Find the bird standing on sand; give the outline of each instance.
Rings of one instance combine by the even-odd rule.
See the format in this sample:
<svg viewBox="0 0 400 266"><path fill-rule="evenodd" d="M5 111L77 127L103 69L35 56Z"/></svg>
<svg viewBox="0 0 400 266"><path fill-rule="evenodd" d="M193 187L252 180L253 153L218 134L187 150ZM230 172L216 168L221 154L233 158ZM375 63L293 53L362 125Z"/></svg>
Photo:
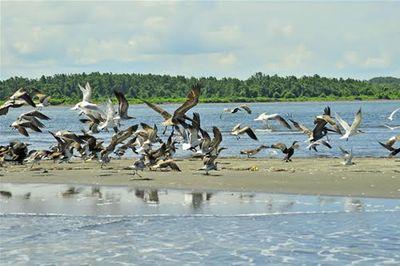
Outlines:
<svg viewBox="0 0 400 266"><path fill-rule="evenodd" d="M362 116L361 107L356 114L353 122L351 126L345 121L337 114L336 115L336 119L337 119L339 123L345 131L345 132L340 139L344 139L348 140L349 137L352 136L356 135L360 133L364 133L363 131L359 130L362 120Z"/></svg>
<svg viewBox="0 0 400 266"><path fill-rule="evenodd" d="M291 161L291 157L293 156L294 152L295 149L299 148L298 141L294 141L290 147L288 147L283 143L279 143L271 145L270 148L277 149L281 150L285 155L283 159L283 160L287 162Z"/></svg>
<svg viewBox="0 0 400 266"><path fill-rule="evenodd" d="M209 175L209 172L213 170L217 171L217 166L218 162L215 162L215 161L218 156L216 155L205 155L203 158L203 167L197 170L201 171L205 171L205 175Z"/></svg>
<svg viewBox="0 0 400 266"><path fill-rule="evenodd" d="M241 127L241 123L238 123L231 131L231 135L237 136L235 137L238 139L240 139L239 135L247 134L250 138L254 140L258 140L258 139L254 132L249 126Z"/></svg>
<svg viewBox="0 0 400 266"><path fill-rule="evenodd" d="M353 156L352 148L349 152L341 147L338 148L342 151L340 152L342 152L344 161L343 160L342 164L347 166L349 165L353 165L356 163L352 162Z"/></svg>

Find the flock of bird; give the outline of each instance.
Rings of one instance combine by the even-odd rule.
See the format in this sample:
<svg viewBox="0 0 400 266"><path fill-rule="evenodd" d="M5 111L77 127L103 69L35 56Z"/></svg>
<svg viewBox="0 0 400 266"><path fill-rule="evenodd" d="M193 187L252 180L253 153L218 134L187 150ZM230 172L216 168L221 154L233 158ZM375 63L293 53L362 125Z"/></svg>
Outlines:
<svg viewBox="0 0 400 266"><path fill-rule="evenodd" d="M116 109L111 99L108 99L106 111L91 101L92 89L88 82L84 87L79 85L83 96L81 101L70 109L79 111L79 116L85 116L79 120L86 128L79 133L63 130L55 132L48 131L54 138L56 142L46 150L28 150L29 144L16 140L5 146L0 146L0 167L6 161L20 163L32 163L31 167L43 160L52 160L59 163L70 162L73 157L78 157L85 161L90 160L96 160L100 162L102 167L111 161L112 154L120 158L129 150L138 155L131 167L135 174L146 169L155 170L159 169L164 170L181 171L177 163L174 159L174 155L177 150L177 144L181 144L182 149L193 153L194 157L202 158L203 165L200 169L207 175L213 170L217 170L217 159L220 153L226 148L220 146L222 142L222 133L218 127L212 127L212 135L202 126L200 114L195 112L191 116L187 115L188 111L198 104L202 86L196 84L189 90L186 101L171 114L157 105L141 99L147 106L162 116L164 128L163 132L159 132L157 125L150 125L144 122L123 128L123 124L136 118L128 114L129 104L125 96L122 92L114 90L115 97L118 101L118 108ZM318 151L317 147L322 145L330 149L332 148L328 134L339 134L341 139L347 139L363 132L359 129L362 121L362 112L360 108L356 114L353 122L349 124L337 114L333 115L329 106L324 109L323 113L314 117L314 128L309 128L298 121L291 119L286 120L282 115L262 113L254 121L262 121L270 131L270 122L275 121L286 128L298 131L307 136L308 149ZM21 114L10 126L24 136L29 137L30 131L42 132L45 122L51 119L40 111L49 105L50 97L35 89L30 93L25 89L18 89L0 108L0 116L7 115L10 108L18 108L25 105L32 106L32 110ZM290 146L283 143L277 143L270 145L261 145L254 149L239 151L250 158L264 149L274 149L280 151L284 154L284 161L289 162L299 145L299 141L294 141ZM236 124L229 133L239 139L246 135L253 140L258 140L254 130L249 125ZM395 143L400 141L400 135L396 135L385 142L378 143L391 152L388 156L394 156L400 152L400 147L394 148ZM249 106L243 104L231 109L225 108L219 118L225 113L234 114L243 111L251 115L252 111ZM98 132L113 130L111 141L107 145L102 139L94 137ZM339 147L343 154L345 165L352 165L353 152ZM169 127L171 129L166 142L161 139L160 134L166 135ZM400 108L393 111L387 119L392 120ZM386 126L392 130L397 128Z"/></svg>

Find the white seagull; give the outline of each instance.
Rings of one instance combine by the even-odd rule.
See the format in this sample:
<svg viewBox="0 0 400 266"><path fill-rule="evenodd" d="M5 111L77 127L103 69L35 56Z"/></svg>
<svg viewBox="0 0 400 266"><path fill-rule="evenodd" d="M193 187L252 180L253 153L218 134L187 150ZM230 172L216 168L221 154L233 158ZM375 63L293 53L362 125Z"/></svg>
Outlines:
<svg viewBox="0 0 400 266"><path fill-rule="evenodd" d="M108 128L110 128L114 129L115 133L117 133L120 119L120 117L116 111L112 102L109 98L108 100L107 107L107 111L106 120L99 125L98 129L101 130Z"/></svg>
<svg viewBox="0 0 400 266"><path fill-rule="evenodd" d="M398 108L392 112L389 116L388 119L392 121L393 120L393 116L399 111L400 111L400 108Z"/></svg>
<svg viewBox="0 0 400 266"><path fill-rule="evenodd" d="M343 128L345 131L345 132L340 139L344 139L348 140L349 137L360 133L365 133L358 129L360 126L362 119L362 117L361 108L360 108L357 113L351 126L345 121L337 114L336 113L336 118L339 123Z"/></svg>
<svg viewBox="0 0 400 266"><path fill-rule="evenodd" d="M100 119L106 117L106 116L103 110L97 105L90 102L91 101L92 89L89 83L87 82L84 88L79 83L78 85L83 95L82 101L78 103L73 107L72 106L71 110L79 110L81 115L83 113L87 115L91 115L95 117L96 119Z"/></svg>
<svg viewBox="0 0 400 266"><path fill-rule="evenodd" d="M269 120L273 120L277 121L284 126L289 129L291 129L290 125L287 122L281 115L277 114L278 113L272 114L263 113L258 116L258 117L253 120L256 121L261 121L268 127L266 128L270 128L269 124L268 123Z"/></svg>

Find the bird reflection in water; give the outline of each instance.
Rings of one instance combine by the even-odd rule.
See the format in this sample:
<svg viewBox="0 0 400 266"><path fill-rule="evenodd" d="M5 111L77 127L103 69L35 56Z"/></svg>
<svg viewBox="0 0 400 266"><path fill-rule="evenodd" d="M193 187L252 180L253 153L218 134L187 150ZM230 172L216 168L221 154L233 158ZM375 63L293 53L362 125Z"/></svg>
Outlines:
<svg viewBox="0 0 400 266"><path fill-rule="evenodd" d="M204 201L210 201L212 197L212 193L200 192L194 192L190 193L186 193L184 199L185 203L190 204L193 209L196 210L201 209L202 206Z"/></svg>

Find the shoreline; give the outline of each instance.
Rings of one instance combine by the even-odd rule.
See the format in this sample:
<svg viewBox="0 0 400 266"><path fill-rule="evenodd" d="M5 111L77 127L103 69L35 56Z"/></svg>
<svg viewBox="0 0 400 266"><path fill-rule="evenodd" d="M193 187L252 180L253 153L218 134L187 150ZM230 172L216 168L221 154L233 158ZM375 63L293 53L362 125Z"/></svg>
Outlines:
<svg viewBox="0 0 400 266"><path fill-rule="evenodd" d="M140 172L141 178L133 173L129 166L133 163L130 159L114 160L102 169L97 162L73 162L69 164L56 164L46 161L30 169L30 165L18 166L8 164L0 170L0 184L6 183L25 184L31 183L81 185L127 186L148 189L162 189L245 192L263 192L268 193L313 195L394 198L400 198L400 160L384 158L354 158L355 165L349 166L343 166L340 158L294 158L292 163L282 163L281 159L251 158L219 158L219 171L214 171L208 176L197 170L203 166L201 160L191 159L176 160L183 172L159 171L148 171Z"/></svg>

